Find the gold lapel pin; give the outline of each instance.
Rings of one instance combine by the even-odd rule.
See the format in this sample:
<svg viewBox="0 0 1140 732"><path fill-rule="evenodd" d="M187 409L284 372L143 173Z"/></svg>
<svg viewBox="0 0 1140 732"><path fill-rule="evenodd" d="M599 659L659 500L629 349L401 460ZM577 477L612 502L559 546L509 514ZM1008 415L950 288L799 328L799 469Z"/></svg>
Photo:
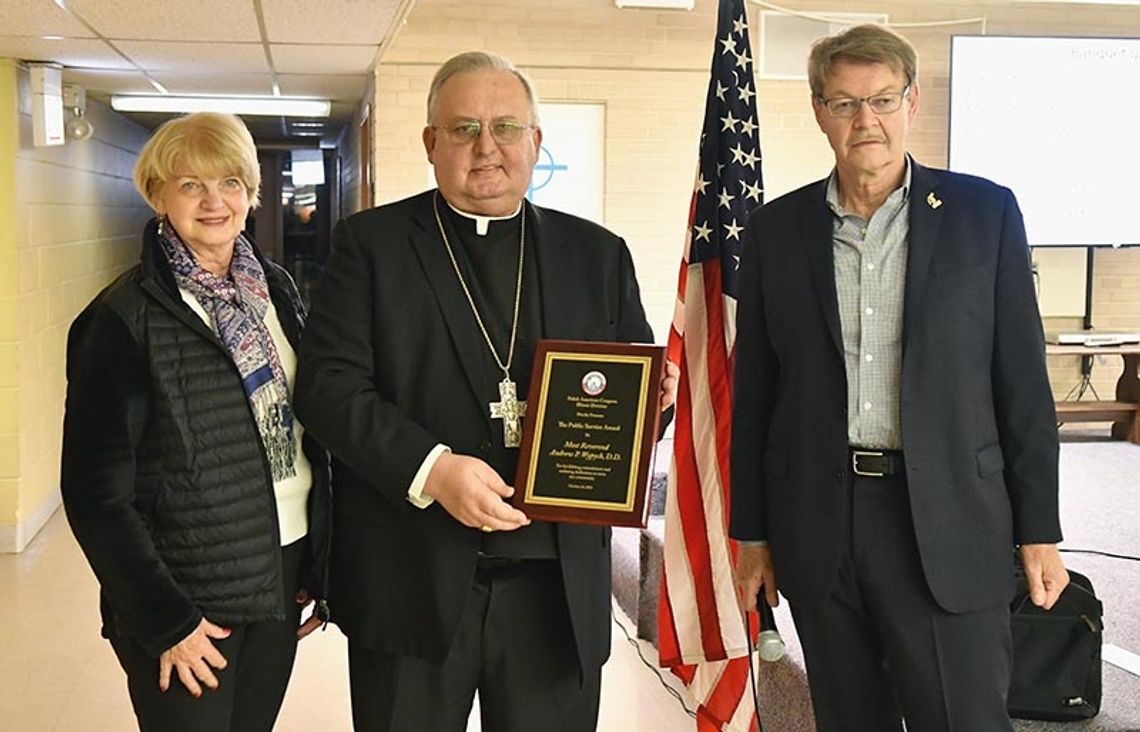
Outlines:
<svg viewBox="0 0 1140 732"><path fill-rule="evenodd" d="M933 192L930 192L926 199L927 204L933 209L937 209L941 206L943 202L938 198L937 198Z"/></svg>

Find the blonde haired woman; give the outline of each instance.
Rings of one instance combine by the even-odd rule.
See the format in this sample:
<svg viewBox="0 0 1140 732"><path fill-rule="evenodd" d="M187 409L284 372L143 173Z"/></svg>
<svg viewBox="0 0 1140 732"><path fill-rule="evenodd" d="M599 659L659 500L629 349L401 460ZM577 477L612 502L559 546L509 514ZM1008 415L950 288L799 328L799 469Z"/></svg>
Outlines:
<svg viewBox="0 0 1140 732"><path fill-rule="evenodd" d="M141 261L98 295L76 319L68 336L68 381L61 488L69 522L100 583L103 630L124 669L140 730L170 732L269 732L276 720L292 668L297 642L328 616L324 598L329 529L328 457L293 417L291 391L304 312L297 291L287 272L266 260L242 230L249 210L257 205L260 181L255 145L243 122L229 115L198 113L166 122L145 145L135 167L135 186L158 215L144 229ZM316 601L314 613L302 624L303 606Z"/></svg>

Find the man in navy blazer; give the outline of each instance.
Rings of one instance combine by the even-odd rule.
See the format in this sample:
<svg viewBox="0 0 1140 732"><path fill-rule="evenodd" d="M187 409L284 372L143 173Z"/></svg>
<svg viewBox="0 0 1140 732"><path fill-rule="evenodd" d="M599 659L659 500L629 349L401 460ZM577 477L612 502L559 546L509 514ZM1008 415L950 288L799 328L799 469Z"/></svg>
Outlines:
<svg viewBox="0 0 1140 732"><path fill-rule="evenodd" d="M803 646L819 732L901 730L976 732L1011 731L1005 703L1012 663L1008 605L1013 594L1015 547L1027 572L1033 602L1050 608L1069 580L1058 551L1057 432L1023 221L1012 192L983 179L923 167L905 153L905 143L920 104L915 51L904 39L877 26L859 26L815 43L808 66L815 117L836 155L831 176L773 201L752 216L742 254L733 424L731 535L742 542L737 581L743 604L752 606L760 592L775 605L778 588L789 600Z"/></svg>

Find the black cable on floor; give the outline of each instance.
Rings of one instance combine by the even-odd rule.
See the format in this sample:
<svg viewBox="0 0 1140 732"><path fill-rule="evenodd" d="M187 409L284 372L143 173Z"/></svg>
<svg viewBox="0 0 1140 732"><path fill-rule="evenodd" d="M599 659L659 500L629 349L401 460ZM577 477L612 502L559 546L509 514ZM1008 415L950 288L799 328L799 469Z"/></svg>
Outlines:
<svg viewBox="0 0 1140 732"><path fill-rule="evenodd" d="M749 626L747 612L742 612L741 617L743 622L745 635L748 643L749 657L749 676L750 688L754 705L754 711L758 732L764 732L760 711L760 698L759 689L756 678L756 673L755 664L753 660L756 656L756 650L753 646L752 634ZM758 595L758 601L761 599Z"/></svg>
<svg viewBox="0 0 1140 732"><path fill-rule="evenodd" d="M1117 559L1140 562L1140 557L1131 555L1119 554L1097 550L1083 549L1059 548L1059 551L1063 553L1071 553L1095 555L1100 556Z"/></svg>
<svg viewBox="0 0 1140 732"><path fill-rule="evenodd" d="M677 700L686 714L695 719L697 715L695 711L690 709L682 695L667 683L659 668L648 660L643 653L639 641L631 636L628 629L619 621L615 611L611 605L611 616L614 623L620 627L627 640L635 649L642 663L654 673L665 690Z"/></svg>

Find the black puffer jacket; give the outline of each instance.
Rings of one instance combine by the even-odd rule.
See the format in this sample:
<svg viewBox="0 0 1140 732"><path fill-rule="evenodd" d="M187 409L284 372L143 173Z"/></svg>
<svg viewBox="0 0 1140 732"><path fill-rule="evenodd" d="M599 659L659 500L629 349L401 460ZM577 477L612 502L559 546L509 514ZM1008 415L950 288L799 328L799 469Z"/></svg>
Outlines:
<svg viewBox="0 0 1140 732"><path fill-rule="evenodd" d="M281 557L275 499L267 459L235 364L211 330L183 301L156 236L156 221L146 226L141 262L101 292L73 323L68 340L67 369L68 379L61 484L68 520L100 582L104 635L125 632L155 657L188 635L204 616L221 626L284 618ZM302 448L312 464L314 483L309 500L309 554L302 585L324 604L330 524L329 464L326 452L306 434ZM258 255L264 266L274 307L288 340L296 349L303 325L304 308L289 274Z"/></svg>

